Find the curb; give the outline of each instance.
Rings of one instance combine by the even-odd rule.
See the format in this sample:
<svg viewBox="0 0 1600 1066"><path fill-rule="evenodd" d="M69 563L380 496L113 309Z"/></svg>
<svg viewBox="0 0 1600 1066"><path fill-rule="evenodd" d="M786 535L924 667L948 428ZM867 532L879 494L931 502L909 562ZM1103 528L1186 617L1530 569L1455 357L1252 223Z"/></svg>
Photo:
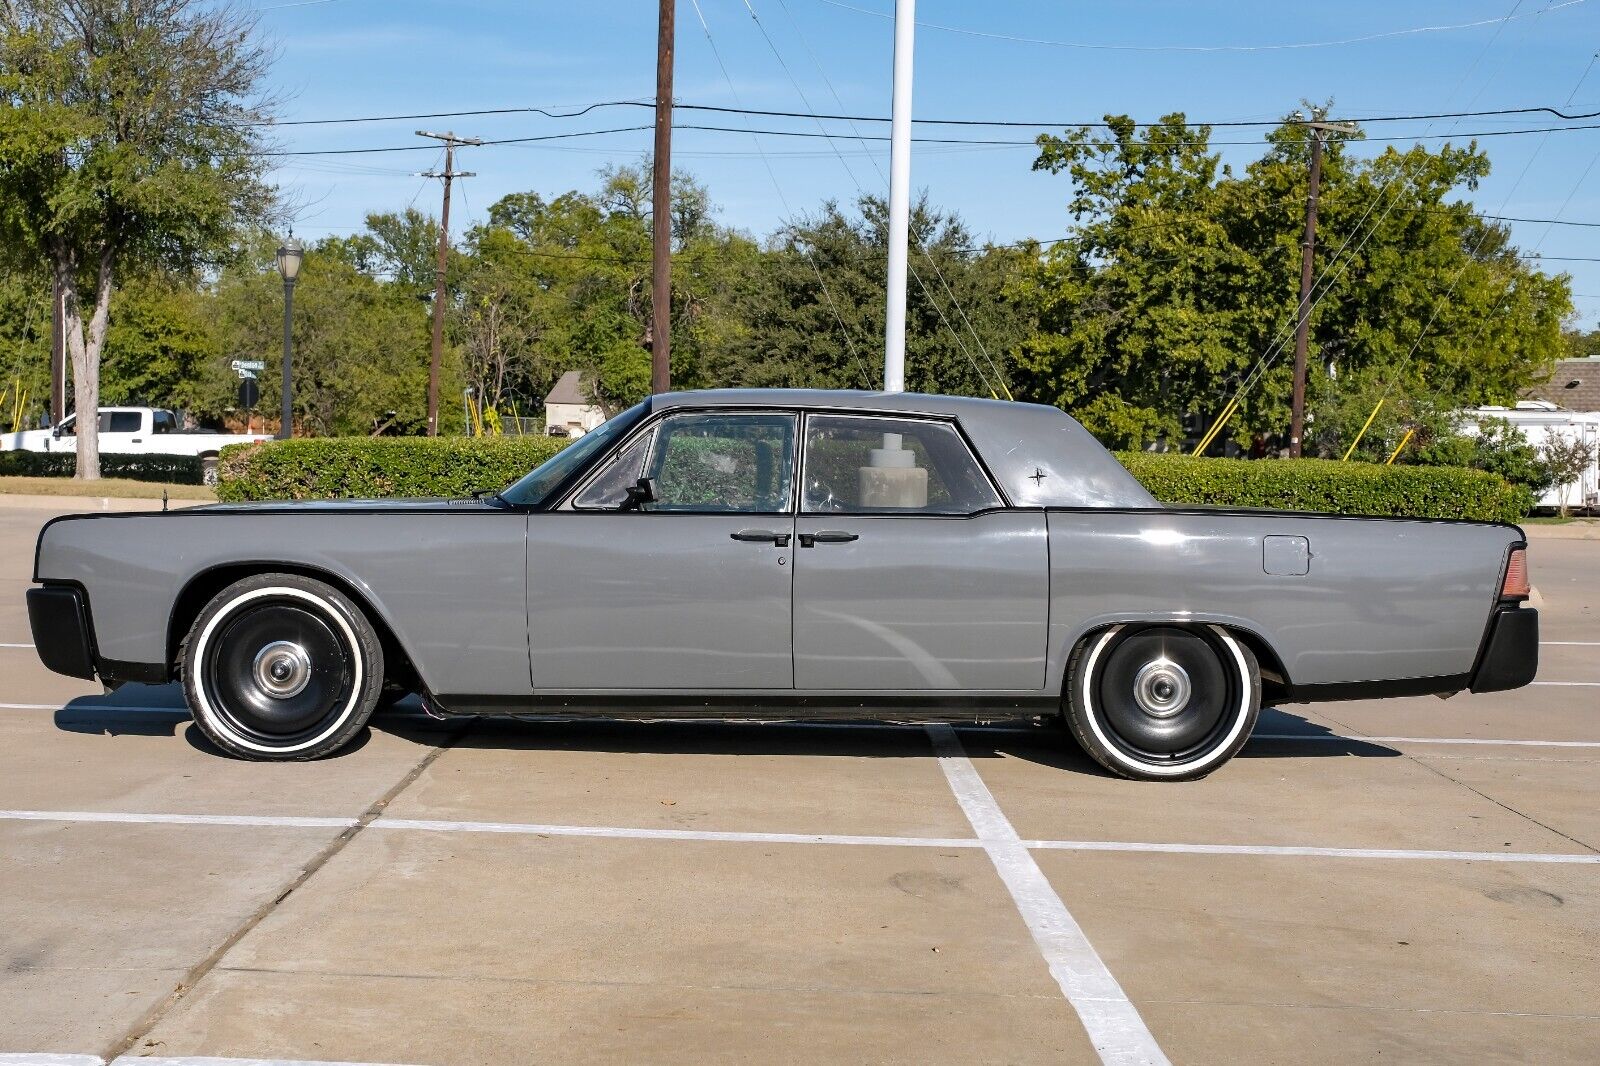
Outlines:
<svg viewBox="0 0 1600 1066"><path fill-rule="evenodd" d="M17 509L53 510L65 513L135 511L161 511L161 499L30 494L0 494L0 508ZM173 499L168 502L168 509L179 509L207 504L213 501L185 499Z"/></svg>
<svg viewBox="0 0 1600 1066"><path fill-rule="evenodd" d="M1579 540L1600 541L1600 522L1581 521L1560 525L1528 524L1521 526L1529 541L1542 539L1563 540Z"/></svg>

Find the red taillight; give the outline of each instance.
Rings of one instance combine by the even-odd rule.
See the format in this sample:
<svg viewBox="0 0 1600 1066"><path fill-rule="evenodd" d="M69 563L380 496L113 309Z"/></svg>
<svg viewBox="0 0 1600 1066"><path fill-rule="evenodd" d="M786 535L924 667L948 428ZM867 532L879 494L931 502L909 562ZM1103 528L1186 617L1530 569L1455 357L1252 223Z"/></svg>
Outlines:
<svg viewBox="0 0 1600 1066"><path fill-rule="evenodd" d="M1529 597L1530 589L1525 548L1517 548L1511 552L1507 565L1500 598L1508 600L1523 600Z"/></svg>

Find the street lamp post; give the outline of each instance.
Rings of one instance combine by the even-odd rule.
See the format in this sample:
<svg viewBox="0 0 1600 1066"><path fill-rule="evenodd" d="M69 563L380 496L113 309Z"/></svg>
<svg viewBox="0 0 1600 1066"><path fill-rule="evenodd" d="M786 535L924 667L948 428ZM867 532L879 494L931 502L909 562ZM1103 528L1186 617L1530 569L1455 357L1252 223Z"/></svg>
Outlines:
<svg viewBox="0 0 1600 1066"><path fill-rule="evenodd" d="M290 439L292 435L292 304L294 288L303 258L303 247L291 234L276 252L277 269L283 279L285 297L284 308L281 401L281 421L279 439Z"/></svg>

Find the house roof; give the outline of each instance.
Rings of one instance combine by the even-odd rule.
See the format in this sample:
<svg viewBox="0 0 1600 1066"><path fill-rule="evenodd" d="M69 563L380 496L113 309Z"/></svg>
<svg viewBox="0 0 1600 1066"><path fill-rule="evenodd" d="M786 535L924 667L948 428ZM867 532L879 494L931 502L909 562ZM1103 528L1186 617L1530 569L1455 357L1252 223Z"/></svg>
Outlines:
<svg viewBox="0 0 1600 1066"><path fill-rule="evenodd" d="M545 404L569 404L589 407L593 402L582 384L580 371L572 370L562 375L545 399Z"/></svg>
<svg viewBox="0 0 1600 1066"><path fill-rule="evenodd" d="M1529 397L1549 401L1569 411L1600 412L1600 357L1558 360L1553 374L1547 382L1529 390ZM1579 384L1568 388L1573 381Z"/></svg>

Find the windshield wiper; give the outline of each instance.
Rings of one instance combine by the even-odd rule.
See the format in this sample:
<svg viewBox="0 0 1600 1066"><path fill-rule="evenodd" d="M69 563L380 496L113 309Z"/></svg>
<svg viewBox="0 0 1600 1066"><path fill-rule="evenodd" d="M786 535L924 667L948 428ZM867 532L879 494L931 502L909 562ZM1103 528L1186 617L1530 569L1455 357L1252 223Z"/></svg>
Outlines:
<svg viewBox="0 0 1600 1066"><path fill-rule="evenodd" d="M490 489L476 489L471 491L470 495L473 500L482 500L486 498L497 502L501 505L508 508L512 506L509 500L505 498L500 490Z"/></svg>

